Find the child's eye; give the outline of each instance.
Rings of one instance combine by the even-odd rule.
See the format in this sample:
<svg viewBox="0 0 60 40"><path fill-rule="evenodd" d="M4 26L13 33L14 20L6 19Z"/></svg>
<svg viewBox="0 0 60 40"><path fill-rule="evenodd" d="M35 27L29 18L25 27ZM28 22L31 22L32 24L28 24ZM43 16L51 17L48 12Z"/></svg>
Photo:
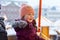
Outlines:
<svg viewBox="0 0 60 40"><path fill-rule="evenodd" d="M28 15L35 15L33 13L29 13Z"/></svg>
<svg viewBox="0 0 60 40"><path fill-rule="evenodd" d="M32 14L27 14L30 15Z"/></svg>

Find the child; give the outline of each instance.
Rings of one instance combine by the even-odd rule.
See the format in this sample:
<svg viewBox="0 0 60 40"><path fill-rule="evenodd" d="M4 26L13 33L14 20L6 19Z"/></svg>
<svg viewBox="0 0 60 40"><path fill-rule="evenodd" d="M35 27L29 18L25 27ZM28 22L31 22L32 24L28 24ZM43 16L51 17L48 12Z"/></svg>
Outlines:
<svg viewBox="0 0 60 40"><path fill-rule="evenodd" d="M36 21L35 23L34 16L34 12L33 8L27 5L26 5L22 7L21 10L21 20L18 21L17 19L15 24L13 24L13 26L16 32L17 38L17 40L45 40L37 36L36 31L37 33Z"/></svg>
<svg viewBox="0 0 60 40"><path fill-rule="evenodd" d="M4 21L4 18L2 17L0 17L0 40L8 40L7 35L6 28L5 30L5 25L3 21Z"/></svg>

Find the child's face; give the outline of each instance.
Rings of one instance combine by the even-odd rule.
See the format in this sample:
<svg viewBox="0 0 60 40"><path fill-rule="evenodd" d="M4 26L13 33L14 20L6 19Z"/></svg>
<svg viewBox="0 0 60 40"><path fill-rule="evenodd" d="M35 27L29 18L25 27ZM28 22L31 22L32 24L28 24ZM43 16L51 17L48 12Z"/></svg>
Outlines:
<svg viewBox="0 0 60 40"><path fill-rule="evenodd" d="M33 13L29 13L25 15L25 20L29 21L27 22L32 22L34 18L34 14Z"/></svg>

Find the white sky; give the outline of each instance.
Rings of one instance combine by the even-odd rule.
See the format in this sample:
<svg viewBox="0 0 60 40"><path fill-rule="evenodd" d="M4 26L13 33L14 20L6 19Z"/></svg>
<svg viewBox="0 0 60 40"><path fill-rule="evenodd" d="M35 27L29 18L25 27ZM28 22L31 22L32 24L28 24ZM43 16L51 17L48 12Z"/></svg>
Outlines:
<svg viewBox="0 0 60 40"><path fill-rule="evenodd" d="M55 6L60 8L60 0L42 0L42 4L44 5L41 6L46 7L50 7Z"/></svg>
<svg viewBox="0 0 60 40"><path fill-rule="evenodd" d="M0 0L1 1L27 1L29 5L32 5L30 6L35 7L39 6L39 0Z"/></svg>
<svg viewBox="0 0 60 40"><path fill-rule="evenodd" d="M60 8L60 0L42 0L42 7L46 7L44 8L49 7L55 6ZM28 3L34 7L39 5L39 0L0 0L1 1L25 1L30 2Z"/></svg>

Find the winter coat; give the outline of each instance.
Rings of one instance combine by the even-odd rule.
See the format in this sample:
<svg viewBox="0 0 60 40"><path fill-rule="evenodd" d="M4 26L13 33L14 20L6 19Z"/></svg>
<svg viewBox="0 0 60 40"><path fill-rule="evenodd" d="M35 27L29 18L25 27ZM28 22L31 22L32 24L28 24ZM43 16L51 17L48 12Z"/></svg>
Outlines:
<svg viewBox="0 0 60 40"><path fill-rule="evenodd" d="M15 24L13 24L12 28L13 26L16 32L17 40L45 40L43 39L38 36L37 36L36 32L36 28L34 27L32 23L34 22L28 23L30 22L25 21L21 22L23 21L17 21L19 22L15 22Z"/></svg>
<svg viewBox="0 0 60 40"><path fill-rule="evenodd" d="M5 29L5 25L3 21L0 21L0 40L8 40L7 35L7 33Z"/></svg>

